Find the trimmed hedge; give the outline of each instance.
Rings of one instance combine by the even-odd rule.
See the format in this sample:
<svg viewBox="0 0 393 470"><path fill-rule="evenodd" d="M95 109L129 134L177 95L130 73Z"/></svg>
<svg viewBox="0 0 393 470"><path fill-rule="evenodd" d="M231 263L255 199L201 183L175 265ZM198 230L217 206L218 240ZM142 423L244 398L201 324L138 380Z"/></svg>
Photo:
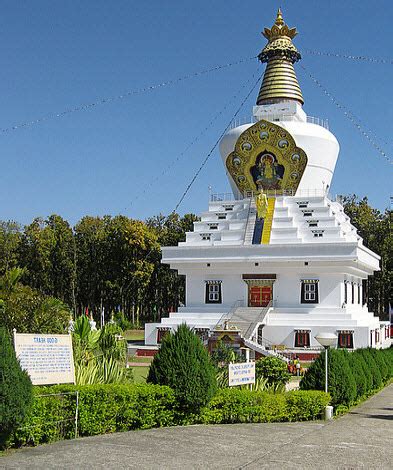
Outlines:
<svg viewBox="0 0 393 470"><path fill-rule="evenodd" d="M257 392L244 389L234 388L222 389L210 402L209 405L202 410L200 419L202 423L207 424L240 423L257 423L291 421L299 421L320 419L325 408L329 403L330 399L329 395L319 391L294 391L283 394L274 394L267 392Z"/></svg>
<svg viewBox="0 0 393 470"><path fill-rule="evenodd" d="M35 395L53 394L79 391L79 413L78 436L89 436L112 432L174 425L176 413L174 393L169 387L144 384L118 385L113 384L102 384L102 385L35 387ZM75 420L76 396L71 394L60 397L56 396L41 397L34 400L33 406L23 428L14 433L13 444L18 446L27 444L34 445L55 441L61 439L75 437Z"/></svg>
<svg viewBox="0 0 393 470"><path fill-rule="evenodd" d="M186 423L191 424L200 423L209 424L228 423L296 421L319 419L330 399L329 395L318 391L294 391L282 394L275 394L267 392L258 392L238 388L222 389L198 415L182 413L177 406L173 390L168 387L149 384L138 384L124 385L105 384L101 385L34 387L35 398L32 409L23 428L15 432L10 444L14 446L29 445L36 445L74 437L75 433L75 413L76 399L75 395L39 397L36 395L65 393L79 391L79 419L78 426L79 436L89 436L113 432L177 425Z"/></svg>
<svg viewBox="0 0 393 470"><path fill-rule="evenodd" d="M379 390L393 378L393 348L388 349L378 350L370 348L360 349L351 352L344 350L329 350L328 364L329 384L329 392L332 397L332 405L339 406L347 407L355 404ZM325 354L323 353L315 360L306 373L300 384L301 390L310 390L312 389L323 390L325 386Z"/></svg>

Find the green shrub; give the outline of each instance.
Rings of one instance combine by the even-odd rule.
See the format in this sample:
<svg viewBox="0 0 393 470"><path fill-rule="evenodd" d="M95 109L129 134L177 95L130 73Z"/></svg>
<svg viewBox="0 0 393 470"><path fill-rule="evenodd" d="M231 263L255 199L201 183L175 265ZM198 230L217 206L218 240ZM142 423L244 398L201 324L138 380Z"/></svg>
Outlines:
<svg viewBox="0 0 393 470"><path fill-rule="evenodd" d="M382 377L377 364L374 359L369 349L359 349L358 352L363 358L366 364L367 369L371 372L372 380L372 390L377 390L381 387L382 383Z"/></svg>
<svg viewBox="0 0 393 470"><path fill-rule="evenodd" d="M359 355L358 355L353 352L349 353L348 351L345 351L346 358L351 369L352 374L355 380L356 388L356 397L354 398L359 398L366 395L368 391L368 380L366 377L363 366L363 363Z"/></svg>
<svg viewBox="0 0 393 470"><path fill-rule="evenodd" d="M372 373L365 360L363 356L359 351L361 351L362 350L357 350L352 353L357 359L358 364L361 366L365 379L365 393L366 395L370 393L373 389L373 380Z"/></svg>
<svg viewBox="0 0 393 470"><path fill-rule="evenodd" d="M151 383L170 386L174 391L176 400L180 411L186 413L198 413L203 406L207 404L214 394L216 389L216 371L207 352L199 338L184 324L179 326L175 334L166 335L159 351L155 356L149 370L147 381Z"/></svg>
<svg viewBox="0 0 393 470"><path fill-rule="evenodd" d="M372 348L368 348L369 353L371 354L381 375L382 382L386 382L386 381L389 377L389 368L385 360L384 354L383 354L381 350L377 350Z"/></svg>
<svg viewBox="0 0 393 470"><path fill-rule="evenodd" d="M297 391L292 391L285 394L286 400L286 415L289 421L303 421L320 419L324 413L325 408L330 402L330 395L324 392L311 390L307 391L295 390Z"/></svg>
<svg viewBox="0 0 393 470"><path fill-rule="evenodd" d="M287 364L282 360L276 357L271 356L262 358L257 361L255 366L256 370L256 378L260 378L263 377L268 379L268 385L285 385L289 381L290 377L287 368Z"/></svg>
<svg viewBox="0 0 393 470"><path fill-rule="evenodd" d="M229 388L221 390L214 396L207 407L202 410L201 417L201 421L206 424L258 422L266 422L281 421L285 420L285 416L286 408L284 395L274 394L266 392L256 392L235 387L237 388Z"/></svg>
<svg viewBox="0 0 393 470"><path fill-rule="evenodd" d="M350 404L356 397L356 384L347 359L345 352L341 350L330 349L328 352L328 390L332 399L332 405L343 404ZM313 389L320 390L324 390L325 386L325 353L319 355L307 371L300 384L300 389L305 390Z"/></svg>
<svg viewBox="0 0 393 470"><path fill-rule="evenodd" d="M258 392L237 388L221 389L213 398L208 405L202 410L200 418L201 422L205 424L244 423L254 423L307 420L314 419L319 419L329 401L330 397L323 392L313 391L296 391L283 394L274 394L266 392Z"/></svg>
<svg viewBox="0 0 393 470"><path fill-rule="evenodd" d="M19 426L21 426L28 412L32 402L32 386L28 373L22 370L18 361L12 344L9 336L5 328L1 326L0 331L0 448L5 446L12 432Z"/></svg>
<svg viewBox="0 0 393 470"><path fill-rule="evenodd" d="M53 387L33 387L33 402L25 421L24 426L15 431L12 437L12 446L31 445L35 445L57 441L57 440L71 438L75 436L75 424L74 420L76 408L76 394L58 395L53 395L58 393L57 387ZM65 391L74 391L75 386L63 386Z"/></svg>
<svg viewBox="0 0 393 470"><path fill-rule="evenodd" d="M75 418L76 395L38 397L38 395L74 392L79 391L79 411L78 430L80 436L89 436L112 432L175 425L175 401L173 391L168 387L164 387L148 384L135 384L128 385L104 384L102 385L85 385L81 386L63 385L48 387L35 387L35 397L33 406L27 418L24 428L15 432L12 441L14 445L35 445L55 441L59 439L73 437L75 432Z"/></svg>

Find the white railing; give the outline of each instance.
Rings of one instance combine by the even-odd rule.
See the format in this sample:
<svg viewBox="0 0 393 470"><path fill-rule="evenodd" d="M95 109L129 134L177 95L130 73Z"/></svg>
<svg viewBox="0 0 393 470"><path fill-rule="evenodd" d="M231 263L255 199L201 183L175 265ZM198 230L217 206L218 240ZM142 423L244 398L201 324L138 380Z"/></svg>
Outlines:
<svg viewBox="0 0 393 470"><path fill-rule="evenodd" d="M243 117L234 119L231 123L229 127L229 129L232 129L240 126L246 124L252 124L257 122L259 120L254 116L250 116L252 117Z"/></svg>
<svg viewBox="0 0 393 470"><path fill-rule="evenodd" d="M340 202L340 196L335 197L330 194L324 189L304 189L302 190L265 190L264 192L267 197L280 197L284 196L309 197L328 197L331 201L335 201ZM244 199L249 199L254 197L260 192L258 191L250 190L236 196L232 193L209 193L210 201L213 202L222 202L239 200Z"/></svg>
<svg viewBox="0 0 393 470"><path fill-rule="evenodd" d="M263 307L259 313L257 317L253 323L251 323L245 335L245 339L249 339L259 323L261 323L264 318L269 310L272 306L273 302L271 301L270 301L267 306Z"/></svg>
<svg viewBox="0 0 393 470"><path fill-rule="evenodd" d="M236 199L233 193L228 193L210 193L210 201L213 202L228 201L232 201L236 200Z"/></svg>
<svg viewBox="0 0 393 470"><path fill-rule="evenodd" d="M293 115L277 114L262 116L261 119L263 119L271 122L290 121L296 121L301 122L298 118ZM246 117L238 118L232 121L229 127L231 129L247 124L252 124L257 123L259 119L254 116ZM323 127L329 131L329 123L327 119L323 119L318 117L308 116L306 118L307 122Z"/></svg>
<svg viewBox="0 0 393 470"><path fill-rule="evenodd" d="M237 308L244 306L244 301L243 299L239 299L234 302L229 311L224 313L216 324L214 328L215 329L221 328L225 329L225 325L229 320L230 319Z"/></svg>

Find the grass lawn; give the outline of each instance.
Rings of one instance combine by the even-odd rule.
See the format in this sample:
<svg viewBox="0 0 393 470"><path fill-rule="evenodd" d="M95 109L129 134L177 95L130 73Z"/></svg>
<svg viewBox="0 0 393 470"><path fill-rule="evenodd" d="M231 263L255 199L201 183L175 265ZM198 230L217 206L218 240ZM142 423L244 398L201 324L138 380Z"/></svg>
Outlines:
<svg viewBox="0 0 393 470"><path fill-rule="evenodd" d="M140 341L144 341L144 330L134 329L130 330L126 330L124 333L124 336L126 340Z"/></svg>
<svg viewBox="0 0 393 470"><path fill-rule="evenodd" d="M152 362L153 358L154 357L145 357L129 356L128 359L129 362L138 363L144 363L149 364Z"/></svg>
<svg viewBox="0 0 393 470"><path fill-rule="evenodd" d="M137 366L139 367L132 367L134 378L134 383L144 383L146 382L147 374L148 376L149 367Z"/></svg>

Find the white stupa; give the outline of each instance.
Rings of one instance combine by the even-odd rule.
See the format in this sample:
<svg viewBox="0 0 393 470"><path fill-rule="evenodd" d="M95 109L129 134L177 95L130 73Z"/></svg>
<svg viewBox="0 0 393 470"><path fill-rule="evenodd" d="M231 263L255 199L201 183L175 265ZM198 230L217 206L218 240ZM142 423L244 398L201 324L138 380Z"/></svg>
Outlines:
<svg viewBox="0 0 393 470"><path fill-rule="evenodd" d="M314 337L322 331L337 334L337 347L356 348L372 346L377 348L390 346L388 322L381 322L367 307L367 278L379 269L380 257L365 246L338 199L332 200L328 194L339 150L339 143L322 120L307 116L302 107L304 103L293 65L301 56L292 42L297 30L285 25L280 9L272 29L265 28L263 34L269 42L258 57L267 64L257 103L253 110L253 122L231 129L220 142L220 151L234 194L211 195L208 209L194 225L194 231L187 233L186 240L175 247L163 247L163 262L186 278L186 305L158 323L147 324L145 328L145 345L157 345L165 334L185 322L207 341L221 340L245 345L262 354L279 349L307 352L319 346Z"/></svg>

